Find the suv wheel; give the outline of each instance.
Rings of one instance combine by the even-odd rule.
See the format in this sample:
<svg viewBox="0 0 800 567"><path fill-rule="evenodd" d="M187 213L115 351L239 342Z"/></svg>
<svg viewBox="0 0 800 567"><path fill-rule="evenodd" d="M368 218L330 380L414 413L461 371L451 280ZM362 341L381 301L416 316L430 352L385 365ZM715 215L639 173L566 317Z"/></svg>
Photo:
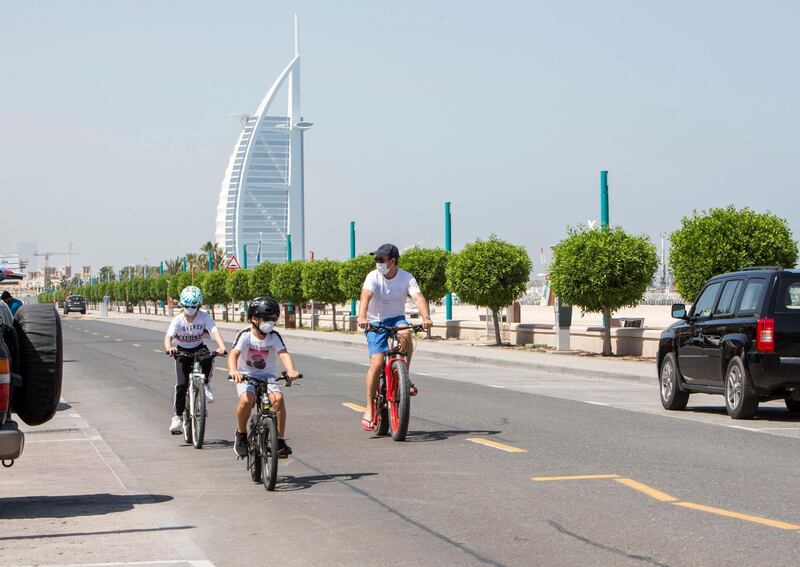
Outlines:
<svg viewBox="0 0 800 567"><path fill-rule="evenodd" d="M729 416L734 419L751 419L755 414L758 407L759 401L752 389L749 377L740 356L735 356L730 361L727 368L725 382L725 395L726 409Z"/></svg>
<svg viewBox="0 0 800 567"><path fill-rule="evenodd" d="M800 399L795 399L791 397L791 394L787 394L785 398L785 402L787 409L791 412L796 413L800 413Z"/></svg>
<svg viewBox="0 0 800 567"><path fill-rule="evenodd" d="M662 361L659 373L660 391L660 395L662 406L668 410L682 410L686 407L689 397L689 392L680 390L680 376L678 370L674 353L669 352Z"/></svg>

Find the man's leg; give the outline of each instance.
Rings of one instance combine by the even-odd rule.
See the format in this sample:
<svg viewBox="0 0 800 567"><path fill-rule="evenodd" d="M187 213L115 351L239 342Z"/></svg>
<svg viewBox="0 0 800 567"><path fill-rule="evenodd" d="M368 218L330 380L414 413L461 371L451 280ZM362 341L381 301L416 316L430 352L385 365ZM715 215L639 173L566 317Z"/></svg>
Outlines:
<svg viewBox="0 0 800 567"><path fill-rule="evenodd" d="M242 394L239 399L239 402L236 409L237 423L237 431L241 433L247 433L247 422L249 418L255 402L255 397L254 393L247 391Z"/></svg>
<svg viewBox="0 0 800 567"><path fill-rule="evenodd" d="M372 402L378 387L378 383L381 370L384 364L384 353L377 353L371 356L370 365L367 371L365 380L366 402L366 410L363 417L364 420L371 422L373 421L373 406Z"/></svg>

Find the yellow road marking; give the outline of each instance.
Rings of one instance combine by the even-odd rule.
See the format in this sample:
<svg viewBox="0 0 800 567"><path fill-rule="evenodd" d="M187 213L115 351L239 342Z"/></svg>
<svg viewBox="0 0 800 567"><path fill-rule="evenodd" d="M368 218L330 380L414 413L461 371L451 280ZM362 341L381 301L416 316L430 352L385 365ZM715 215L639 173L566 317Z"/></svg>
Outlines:
<svg viewBox="0 0 800 567"><path fill-rule="evenodd" d="M118 342L122 342L122 339L115 339L117 343Z"/></svg>
<svg viewBox="0 0 800 567"><path fill-rule="evenodd" d="M504 451L508 452L515 453L527 452L527 450L516 447L506 444L502 443L479 437L474 437L470 438L466 438L466 440L474 443L498 449Z"/></svg>
<svg viewBox="0 0 800 567"><path fill-rule="evenodd" d="M153 352L155 352L159 353L164 352L162 350L158 349L153 349Z"/></svg>
<svg viewBox="0 0 800 567"><path fill-rule="evenodd" d="M226 367L215 367L215 369L221 371L228 372L228 368Z"/></svg>
<svg viewBox="0 0 800 567"><path fill-rule="evenodd" d="M133 346L137 347L141 347L142 345L137 343L133 343L132 342Z"/></svg>
<svg viewBox="0 0 800 567"><path fill-rule="evenodd" d="M719 515L756 523L785 530L796 530L800 529L800 525L796 525L775 520L744 514L722 509L693 503L687 502L676 502L675 505L687 508Z"/></svg>
<svg viewBox="0 0 800 567"><path fill-rule="evenodd" d="M629 478L616 478L616 482L620 483L660 501L665 502L676 502L677 498L646 485Z"/></svg>
<svg viewBox="0 0 800 567"><path fill-rule="evenodd" d="M102 337L108 339L109 337L110 339L110 337L106 335L107 336Z"/></svg>
<svg viewBox="0 0 800 567"><path fill-rule="evenodd" d="M355 411L360 412L362 413L366 411L366 407L358 404L356 403L348 402L346 403L342 403L342 405L346 407Z"/></svg>
<svg viewBox="0 0 800 567"><path fill-rule="evenodd" d="M615 479L619 478L619 475L613 474L598 474L594 475L585 475L563 476L539 477L532 477L531 480L538 481L552 481L575 480L607 479Z"/></svg>

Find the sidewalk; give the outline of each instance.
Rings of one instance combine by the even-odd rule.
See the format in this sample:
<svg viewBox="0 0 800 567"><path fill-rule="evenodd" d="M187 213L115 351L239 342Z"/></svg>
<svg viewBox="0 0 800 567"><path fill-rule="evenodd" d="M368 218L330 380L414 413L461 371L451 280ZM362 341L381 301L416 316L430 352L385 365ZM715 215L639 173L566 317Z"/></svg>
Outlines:
<svg viewBox="0 0 800 567"><path fill-rule="evenodd" d="M525 368L541 372L593 378L614 378L640 382L655 383L657 379L655 362L623 358L606 358L592 355L584 356L573 353L539 352L519 348L499 347L490 344L451 340L418 340L416 353L433 358L514 368ZM365 349L366 345L362 333L353 333L279 328L280 333L293 340ZM123 320L133 323L137 321L166 322L167 318L161 315L129 314L110 311L108 318L101 317L98 311L90 311L89 316L94 319L116 322ZM217 321L219 328L227 330L241 330L245 325L239 322L233 323Z"/></svg>

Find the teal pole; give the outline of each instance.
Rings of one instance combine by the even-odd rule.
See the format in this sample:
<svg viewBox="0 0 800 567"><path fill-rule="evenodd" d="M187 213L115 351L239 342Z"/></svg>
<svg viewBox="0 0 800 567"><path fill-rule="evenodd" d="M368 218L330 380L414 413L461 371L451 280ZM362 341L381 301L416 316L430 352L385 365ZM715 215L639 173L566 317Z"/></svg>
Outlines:
<svg viewBox="0 0 800 567"><path fill-rule="evenodd" d="M162 260L160 263L160 275L163 276L164 274L164 264Z"/></svg>
<svg viewBox="0 0 800 567"><path fill-rule="evenodd" d="M350 221L350 259L355 258L355 237L356 239L355 230L355 221ZM351 317L356 315L356 300L351 298L350 313Z"/></svg>
<svg viewBox="0 0 800 567"><path fill-rule="evenodd" d="M147 278L148 276L148 267L146 264L144 267L144 277Z"/></svg>
<svg viewBox="0 0 800 567"><path fill-rule="evenodd" d="M448 254L452 252L451 233L451 202L445 202L445 250ZM447 322L452 320L452 293L448 292L445 297L446 318Z"/></svg>
<svg viewBox="0 0 800 567"><path fill-rule="evenodd" d="M291 235L287 233L286 238L287 258L287 262L291 262L292 260L292 248Z"/></svg>
<svg viewBox="0 0 800 567"><path fill-rule="evenodd" d="M609 228L609 211L608 188L608 171L604 170L600 172L601 198L601 227L605 230Z"/></svg>
<svg viewBox="0 0 800 567"><path fill-rule="evenodd" d="M213 256L211 251L209 251L208 254L208 270L209 272L213 271Z"/></svg>
<svg viewBox="0 0 800 567"><path fill-rule="evenodd" d="M182 269L182 271L185 272L187 271L187 260L185 255L183 258Z"/></svg>
<svg viewBox="0 0 800 567"><path fill-rule="evenodd" d="M243 269L247 269L247 253L246 244L243 244L242 251L242 265Z"/></svg>

